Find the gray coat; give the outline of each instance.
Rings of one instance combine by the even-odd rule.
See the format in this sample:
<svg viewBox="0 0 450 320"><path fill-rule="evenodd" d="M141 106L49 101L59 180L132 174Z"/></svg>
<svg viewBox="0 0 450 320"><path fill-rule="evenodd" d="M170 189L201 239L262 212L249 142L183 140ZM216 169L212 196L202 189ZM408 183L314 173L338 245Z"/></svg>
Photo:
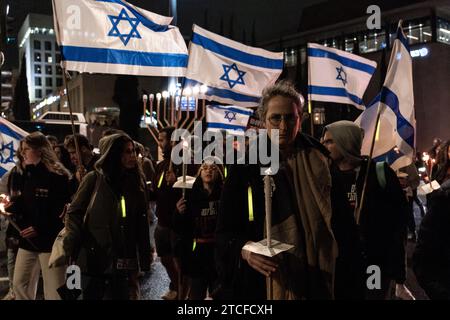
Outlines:
<svg viewBox="0 0 450 320"><path fill-rule="evenodd" d="M77 264L83 272L90 274L102 274L108 272L113 265L114 258L117 258L120 254L117 249L122 247L125 240L120 226L121 212L120 202L108 183L103 174L94 171L89 173L82 181L67 213L65 225L67 232L64 242L65 251L72 257L76 259ZM150 245L147 212L138 213L135 232L137 236L137 248L139 264L144 272L150 269Z"/></svg>

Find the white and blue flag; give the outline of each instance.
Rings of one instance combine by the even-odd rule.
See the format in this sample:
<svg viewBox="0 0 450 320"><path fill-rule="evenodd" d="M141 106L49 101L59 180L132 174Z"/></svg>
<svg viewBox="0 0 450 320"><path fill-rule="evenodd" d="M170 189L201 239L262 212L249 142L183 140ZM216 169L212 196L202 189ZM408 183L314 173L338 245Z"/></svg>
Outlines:
<svg viewBox="0 0 450 320"><path fill-rule="evenodd" d="M2 117L0 117L0 140L1 144L0 157L0 177L10 170L15 166L16 157L16 153L18 149L20 141L29 134L27 132L16 126Z"/></svg>
<svg viewBox="0 0 450 320"><path fill-rule="evenodd" d="M308 93L311 100L331 102L355 105L359 109L364 109L364 104L362 98L372 76L376 69L377 63L353 54L340 50L313 43L308 43L307 47L309 75L308 76Z"/></svg>
<svg viewBox="0 0 450 320"><path fill-rule="evenodd" d="M395 171L408 165L413 161L415 145L415 118L413 89L412 66L412 60L409 51L408 41L403 32L400 25L397 31L397 38L394 42L389 64L383 87L380 92L374 100L360 116L356 121L365 131L365 135L362 150L362 154L368 155L370 151L371 142L375 128L378 105L381 109L381 115L379 123L379 127L376 137L374 148L373 157L375 161L387 161Z"/></svg>
<svg viewBox="0 0 450 320"><path fill-rule="evenodd" d="M150 76L184 76L188 59L186 44L178 28L170 25L172 18L159 15L140 8L121 0L53 0L54 22L57 40L61 50L63 62L66 69L82 72L118 74L126 74Z"/></svg>
<svg viewBox="0 0 450 320"><path fill-rule="evenodd" d="M221 36L194 25L192 38L189 49L189 59L185 82L185 86L208 85L208 90L205 95L208 100L245 107L257 106L263 89L277 80L283 69L283 52L272 52L258 48L248 46Z"/></svg>
<svg viewBox="0 0 450 320"><path fill-rule="evenodd" d="M235 135L244 135L250 117L254 112L250 109L234 106L208 105L206 114L207 128L208 131L220 131L225 130L227 133Z"/></svg>

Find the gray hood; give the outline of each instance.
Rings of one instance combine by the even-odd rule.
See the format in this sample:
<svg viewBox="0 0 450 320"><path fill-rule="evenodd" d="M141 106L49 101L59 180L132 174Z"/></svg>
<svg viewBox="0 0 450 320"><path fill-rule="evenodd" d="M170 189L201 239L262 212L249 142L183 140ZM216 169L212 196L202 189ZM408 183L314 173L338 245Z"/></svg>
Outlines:
<svg viewBox="0 0 450 320"><path fill-rule="evenodd" d="M118 139L122 137L126 137L132 141L132 139L127 135L123 133L117 133L102 138L99 142L100 157L97 161L94 166L97 172L102 172L101 168L107 157L109 153L114 142Z"/></svg>
<svg viewBox="0 0 450 320"><path fill-rule="evenodd" d="M357 125L353 122L345 120L341 120L333 123L326 126L325 129L330 132L337 147L340 152L345 158L353 160L361 160L361 151L362 143L364 135L364 130Z"/></svg>

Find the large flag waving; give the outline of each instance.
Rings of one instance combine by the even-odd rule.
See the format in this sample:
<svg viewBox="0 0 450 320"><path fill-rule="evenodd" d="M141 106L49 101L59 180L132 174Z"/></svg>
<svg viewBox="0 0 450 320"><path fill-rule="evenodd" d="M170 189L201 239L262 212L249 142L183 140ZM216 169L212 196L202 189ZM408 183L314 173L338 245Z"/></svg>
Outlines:
<svg viewBox="0 0 450 320"><path fill-rule="evenodd" d="M250 117L253 113L253 111L245 108L234 106L226 106L212 105L207 107L207 115L206 113L207 129L209 131L220 131L224 130L231 134L238 135L244 135Z"/></svg>
<svg viewBox="0 0 450 320"><path fill-rule="evenodd" d="M415 121L412 72L412 62L409 50L408 41L399 25L397 32L397 38L394 42L386 77L383 87L378 95L356 121L365 131L365 135L362 150L362 154L369 154L373 134L375 129L375 125L378 105L382 110L379 129L376 135L373 157L375 161L387 161L395 171L413 162L415 143Z"/></svg>
<svg viewBox="0 0 450 320"><path fill-rule="evenodd" d="M185 86L208 85L206 96L209 100L245 107L257 106L264 87L274 83L282 72L283 66L283 52L272 52L258 48L247 46L213 33L194 25L192 38L189 49L189 59L185 82Z"/></svg>
<svg viewBox="0 0 450 320"><path fill-rule="evenodd" d="M67 70L83 72L142 75L151 76L184 76L188 60L186 44L178 28L170 25L172 18L158 15L130 4L123 0L53 0L54 23L56 32L57 41L61 49L64 64Z"/></svg>
<svg viewBox="0 0 450 320"><path fill-rule="evenodd" d="M362 98L372 76L376 69L377 63L353 54L340 50L323 46L318 44L308 43L307 47L309 72L308 91L311 100L351 104L355 105L357 108L364 109L364 105Z"/></svg>
<svg viewBox="0 0 450 320"><path fill-rule="evenodd" d="M29 134L20 128L11 123L2 117L0 117L0 140L1 144L0 157L1 162L0 165L0 177L10 170L15 166L15 161L16 153L18 149L20 141Z"/></svg>

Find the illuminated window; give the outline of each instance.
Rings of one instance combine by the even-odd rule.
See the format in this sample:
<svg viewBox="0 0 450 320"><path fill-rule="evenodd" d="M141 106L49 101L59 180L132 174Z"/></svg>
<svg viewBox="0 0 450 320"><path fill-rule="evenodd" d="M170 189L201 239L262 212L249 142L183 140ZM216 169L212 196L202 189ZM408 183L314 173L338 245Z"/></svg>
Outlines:
<svg viewBox="0 0 450 320"><path fill-rule="evenodd" d="M41 62L41 54L42 53L36 52L34 54L34 61L37 62Z"/></svg>
<svg viewBox="0 0 450 320"><path fill-rule="evenodd" d="M440 42L448 44L450 44L450 24L449 22L442 19L438 19L437 24L437 41Z"/></svg>

